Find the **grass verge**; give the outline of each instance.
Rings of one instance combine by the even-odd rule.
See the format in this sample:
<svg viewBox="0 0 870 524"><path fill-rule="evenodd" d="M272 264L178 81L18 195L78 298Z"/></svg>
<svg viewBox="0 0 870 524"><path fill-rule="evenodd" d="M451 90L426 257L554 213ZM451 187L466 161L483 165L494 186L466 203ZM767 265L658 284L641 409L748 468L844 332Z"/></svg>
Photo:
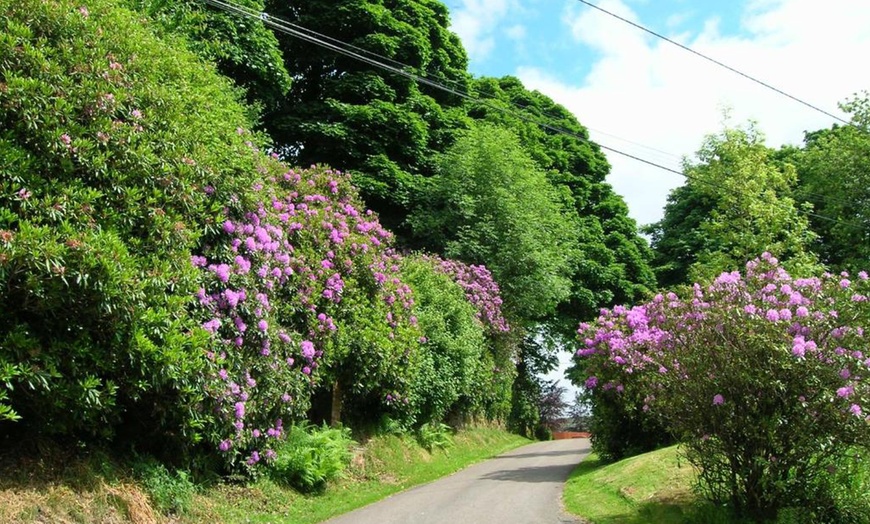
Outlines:
<svg viewBox="0 0 870 524"><path fill-rule="evenodd" d="M44 522L100 524L221 523L272 523L296 524L315 523L363 506L409 487L447 475L474 463L530 442L526 439L495 428L471 428L454 435L452 447L428 452L411 437L382 436L374 438L355 451L354 458L343 479L329 484L322 493L307 496L263 478L245 485L223 484L193 487L182 472L169 472L154 464L140 461L139 472L103 453L84 453L80 450L64 451L53 445L27 447L31 453L0 453L0 522L9 524ZM175 511L184 508L184 514L168 516L160 511Z"/></svg>
<svg viewBox="0 0 870 524"><path fill-rule="evenodd" d="M345 478L327 486L324 492L314 495L303 495L264 479L247 486L219 485L207 489L195 496L192 510L182 517L181 523L217 522L234 523L274 523L301 524L316 523L363 506L410 487L450 474L478 461L491 457L530 442L526 439L495 428L476 428L462 431L454 436L450 449L436 449L430 452L420 447L413 438L392 436L375 437L357 452Z"/></svg>
<svg viewBox="0 0 870 524"><path fill-rule="evenodd" d="M572 473L563 491L563 500L568 511L594 524L643 524L653 522L663 524L709 523L733 523L729 511L698 500L691 490L694 473L692 467L679 457L676 445L609 464L605 464L594 454L590 454Z"/></svg>

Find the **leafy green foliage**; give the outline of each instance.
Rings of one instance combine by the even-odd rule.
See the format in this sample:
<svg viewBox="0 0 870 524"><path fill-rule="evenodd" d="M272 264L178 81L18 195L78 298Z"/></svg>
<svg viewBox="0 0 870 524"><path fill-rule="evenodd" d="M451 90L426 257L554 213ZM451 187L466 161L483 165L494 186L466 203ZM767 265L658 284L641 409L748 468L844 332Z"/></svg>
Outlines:
<svg viewBox="0 0 870 524"><path fill-rule="evenodd" d="M191 509L193 502L193 496L196 491L196 487L187 472L183 470L168 471L164 465L151 459L141 461L134 465L134 474L139 477L155 508L165 515L178 515L186 513Z"/></svg>
<svg viewBox="0 0 870 524"><path fill-rule="evenodd" d="M810 222L812 230L819 235L814 247L822 261L834 269L855 271L862 268L870 257L870 227L870 174L870 132L870 103L865 92L842 105L843 109L852 114L852 125L836 126L830 129L807 133L804 147L787 156L797 167L799 181L796 190L796 197L812 204L815 214L830 220L811 215Z"/></svg>
<svg viewBox="0 0 870 524"><path fill-rule="evenodd" d="M283 58L274 34L260 21L224 12L195 0L127 0L128 4L145 13L165 31L175 33L186 38L191 50L206 60L215 63L219 71L246 90L248 102L267 108L273 108L290 88L291 80L283 62ZM264 11L265 0L234 0L234 4L257 11Z"/></svg>
<svg viewBox="0 0 870 524"><path fill-rule="evenodd" d="M570 296L559 305L559 320L555 325L563 334L570 336L575 318L590 318L600 307L623 303L632 303L646 297L655 286L655 278L649 266L652 255L644 239L637 234L637 225L629 216L625 203L604 180L611 167L597 145L589 140L587 131L568 110L541 93L527 90L517 78L507 76L497 79L484 77L473 81L473 92L484 101L469 104L468 115L476 120L494 123L516 134L524 151L547 176L551 183L561 191L578 225L577 249L579 258L572 271ZM571 136L542 127L539 123L570 132Z"/></svg>
<svg viewBox="0 0 870 524"><path fill-rule="evenodd" d="M288 432L286 438L277 448L278 458L269 465L269 475L275 480L292 486L304 492L318 491L323 489L328 481L339 478L352 458L351 447L355 443L351 438L349 429L341 428L293 426Z"/></svg>
<svg viewBox="0 0 870 524"><path fill-rule="evenodd" d="M130 438L143 441L168 430L182 437L175 442L196 443L206 414L196 409L202 393L199 383L206 340L186 312L199 277L189 262L189 253L213 231L224 201L235 195L243 201L255 171L250 146L235 128L248 125L247 112L228 83L172 39L161 41L139 23L139 15L117 7L115 1L97 0L84 7L72 2L0 1L0 166L0 246L0 365L18 372L6 383L8 402L30 428L54 434L112 433L118 426L130 431Z"/></svg>
<svg viewBox="0 0 870 524"><path fill-rule="evenodd" d="M815 236L810 230L807 217L801 212L791 194L797 180L792 164L777 162L764 143L763 135L751 124L745 128L727 128L717 135L708 136L697 154L697 163L686 163L684 170L688 178L687 185L672 192L662 221L649 227L656 253L656 269L662 285L710 280L723 271L734 271L745 261L767 250L774 253L785 261L786 266L798 272L811 272L817 268L816 257L808 250Z"/></svg>
<svg viewBox="0 0 870 524"><path fill-rule="evenodd" d="M714 240L706 235L701 226L709 217L716 205L717 196L703 189L700 184L688 183L673 189L669 195L662 219L658 222L645 227L645 231L650 234L655 256L652 263L659 285L665 288L687 283L690 268L696 264L700 253L707 251L715 251L719 249Z"/></svg>
<svg viewBox="0 0 870 524"><path fill-rule="evenodd" d="M452 430L447 424L435 422L430 422L419 427L416 434L418 443L425 449L430 452L437 448L447 449L453 445L452 434Z"/></svg>
<svg viewBox="0 0 870 524"><path fill-rule="evenodd" d="M425 203L409 219L417 233L424 233L448 256L473 264L484 264L491 270L505 297L505 308L508 318L528 320L541 318L553 313L557 304L568 296L570 289L569 275L576 256L577 225L565 209L564 201L545 176L524 153L515 136L509 132L491 125L484 124L467 131L439 161L439 173L432 181L432 188Z"/></svg>
<svg viewBox="0 0 870 524"><path fill-rule="evenodd" d="M687 459L698 469L699 491L716 504L728 504L739 513L760 520L774 518L779 509L794 505L814 510L820 521L837 522L838 504L845 498L831 491L830 477L857 453L863 455L870 447L866 407L870 400L867 377L870 361L865 353L864 327L870 318L868 274L862 271L853 282L848 274L794 279L768 252L747 264L745 277L736 271L722 274L709 286L696 285L682 296L669 292L640 307L606 309L593 325L581 324L579 331L583 346L577 353L587 377L584 386L620 397L625 405L641 405L684 444Z"/></svg>
<svg viewBox="0 0 870 524"><path fill-rule="evenodd" d="M404 222L417 183L416 176L430 172L433 153L442 150L451 140L451 129L464 120L464 111L457 109L461 99L438 90L421 88L412 80L391 74L286 35L278 35L287 70L294 79L292 88L278 107L264 114L264 125L276 142L279 151L290 163L302 165L325 162L355 173L355 180L368 206L377 211L386 225L394 230ZM462 87L468 83L467 58L458 37L447 30L449 23L446 5L436 0L303 0L281 1L267 1L267 8L273 15L407 65L415 72Z"/></svg>
<svg viewBox="0 0 870 524"><path fill-rule="evenodd" d="M435 270L433 263L426 260L407 259L403 262L402 274L414 291L416 315L423 335L421 350L421 361L419 373L414 382L416 408L419 422L441 422L452 412L470 415L481 408L482 393L488 386L493 361L488 351L482 323L475 318L475 309L465 298L464 292L450 277Z"/></svg>

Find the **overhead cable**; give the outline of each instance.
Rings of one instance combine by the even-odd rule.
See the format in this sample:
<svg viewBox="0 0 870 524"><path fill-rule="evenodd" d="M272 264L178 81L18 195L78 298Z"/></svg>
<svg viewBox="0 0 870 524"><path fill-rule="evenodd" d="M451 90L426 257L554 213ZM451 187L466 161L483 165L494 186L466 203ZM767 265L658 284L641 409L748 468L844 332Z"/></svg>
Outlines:
<svg viewBox="0 0 870 524"><path fill-rule="evenodd" d="M588 137L536 119L517 110L502 107L458 89L447 86L439 82L412 72L409 66L393 60L389 60L394 66L371 57L376 53L369 52L332 37L323 37L318 33L262 12L220 0L202 0L206 3L222 10L239 15L261 20L264 24L280 32L357 60L441 91L446 92L538 126L558 134L571 137L619 155L702 184L717 185L692 176L684 172L618 149L590 141ZM853 224L797 208L801 213L824 220L849 225Z"/></svg>
<svg viewBox="0 0 870 524"><path fill-rule="evenodd" d="M603 8L587 0L577 0L578 2L597 10L669 43L714 64L790 99L840 122L852 126L851 122L806 101L788 93L770 84L741 71L722 62L704 54L659 33L624 17Z"/></svg>

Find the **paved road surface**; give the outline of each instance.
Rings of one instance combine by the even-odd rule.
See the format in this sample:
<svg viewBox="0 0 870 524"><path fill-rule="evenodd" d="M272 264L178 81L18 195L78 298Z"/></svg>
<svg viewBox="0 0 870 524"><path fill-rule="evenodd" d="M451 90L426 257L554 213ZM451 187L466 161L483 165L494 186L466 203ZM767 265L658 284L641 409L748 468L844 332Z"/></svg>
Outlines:
<svg viewBox="0 0 870 524"><path fill-rule="evenodd" d="M402 492L384 500L328 521L329 524L551 524L577 522L561 510L561 494L564 482L572 470L590 450L589 439L571 439L530 444L490 460L477 464L448 477Z"/></svg>

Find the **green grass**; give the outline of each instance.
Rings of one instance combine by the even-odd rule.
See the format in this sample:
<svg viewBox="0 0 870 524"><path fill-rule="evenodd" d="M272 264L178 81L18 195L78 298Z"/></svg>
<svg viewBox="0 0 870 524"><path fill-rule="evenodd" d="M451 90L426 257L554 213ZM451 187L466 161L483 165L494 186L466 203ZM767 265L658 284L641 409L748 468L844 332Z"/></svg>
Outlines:
<svg viewBox="0 0 870 524"><path fill-rule="evenodd" d="M692 467L678 456L678 449L674 446L633 457L611 464L605 464L594 454L589 455L572 473L563 491L563 500L568 511L595 524L643 524L653 522L663 524L707 523L714 524L735 522L726 510L699 501L690 488L695 475Z"/></svg>
<svg viewBox="0 0 870 524"><path fill-rule="evenodd" d="M296 524L315 523L369 504L399 491L450 474L471 464L528 443L527 439L492 428L477 428L460 432L453 439L454 444L448 450L438 449L430 452L420 447L414 439L393 436L377 437L369 441L364 448L358 451L345 479L329 484L323 493L312 495L304 495L265 479L246 486L219 485L202 491L194 497L192 509L181 518L180 522L189 524L206 522Z"/></svg>
<svg viewBox="0 0 870 524"><path fill-rule="evenodd" d="M264 478L248 484L220 484L209 486L194 486L183 472L165 470L160 464L141 460L132 464L102 452L88 452L77 449L63 449L55 444L18 446L0 450L0 522L14 524L49 522L92 524L136 523L141 524L257 523L290 524L315 523L363 506L401 490L445 476L469 465L530 442L526 439L495 428L474 428L459 432L448 449L437 448L431 453L420 446L412 436L402 438L394 436L375 437L358 449L344 479L328 484L324 492L306 495Z"/></svg>

